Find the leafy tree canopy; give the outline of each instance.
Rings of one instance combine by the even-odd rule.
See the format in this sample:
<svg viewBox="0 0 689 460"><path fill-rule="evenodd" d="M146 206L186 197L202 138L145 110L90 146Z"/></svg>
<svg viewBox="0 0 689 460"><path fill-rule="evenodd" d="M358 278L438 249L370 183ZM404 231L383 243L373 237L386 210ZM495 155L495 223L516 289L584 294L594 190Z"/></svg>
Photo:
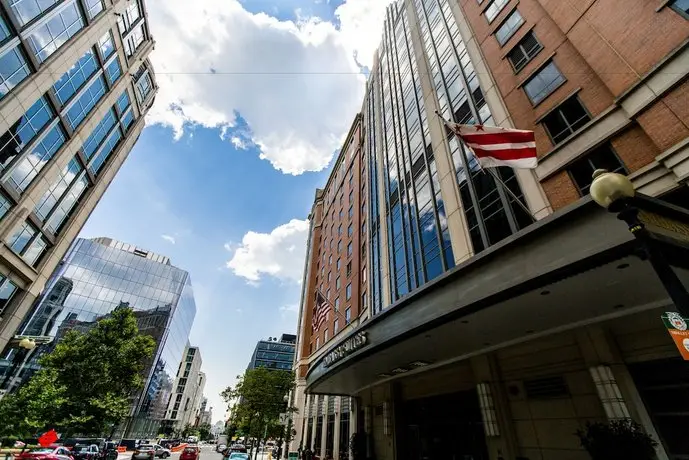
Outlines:
<svg viewBox="0 0 689 460"><path fill-rule="evenodd" d="M0 420L4 421L0 429L0 435L29 436L50 428L72 435L91 435L98 436L106 434L129 413L132 393L141 389L144 383L143 372L153 353L155 345L153 338L139 332L135 315L130 308L117 308L109 316L98 321L95 326L86 332L69 331L50 354L44 355L39 361L41 368L15 393L7 396L0 401Z"/></svg>
<svg viewBox="0 0 689 460"><path fill-rule="evenodd" d="M235 403L233 410L233 425L243 434L255 437L262 437L266 428L269 435L280 433L285 429L279 423L279 415L283 413L292 412L296 409L289 407L284 399L294 387L294 374L288 371L263 368L248 369L243 376L238 377L238 381L235 386L226 388L221 395L228 404Z"/></svg>

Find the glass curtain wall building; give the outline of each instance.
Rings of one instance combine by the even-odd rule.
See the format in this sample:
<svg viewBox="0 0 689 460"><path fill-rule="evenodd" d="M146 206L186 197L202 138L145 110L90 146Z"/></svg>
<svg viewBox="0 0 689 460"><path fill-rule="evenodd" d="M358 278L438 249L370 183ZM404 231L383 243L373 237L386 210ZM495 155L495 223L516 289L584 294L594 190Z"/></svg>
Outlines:
<svg viewBox="0 0 689 460"><path fill-rule="evenodd" d="M87 218L125 159L144 127L144 116L152 104L157 88L148 56L154 44L149 32L143 0L48 0L44 1L22 0L1 3L0 8L0 242L0 318L0 348L7 344Z"/></svg>
<svg viewBox="0 0 689 460"><path fill-rule="evenodd" d="M491 113L483 95L475 69L468 56L448 0L398 0L387 8L382 38L369 79L363 110L364 122L367 130L365 144L369 160L370 202L369 212L371 252L370 289L374 314L455 266L459 262L485 249L533 222L532 218L492 175L482 171L472 154L441 123L436 111L447 120L468 124L493 124ZM511 168L498 168L494 172L524 204L524 197L517 177Z"/></svg>
<svg viewBox="0 0 689 460"><path fill-rule="evenodd" d="M283 334L280 341L266 340L259 341L256 346L247 370L262 367L271 369L292 370L296 344L294 335L287 334Z"/></svg>
<svg viewBox="0 0 689 460"><path fill-rule="evenodd" d="M45 335L55 337L50 345L39 346L26 356L10 379L10 386L17 387L39 368L37 362L41 355L50 352L67 331L76 329L84 333L94 326L98 320L106 318L117 308L129 307L134 310L140 331L153 337L156 342L154 356L145 371L146 383L140 394L133 396L131 418L120 428L119 436L141 438L157 435L160 423L164 419L173 389L173 382L178 372L196 311L191 281L188 273L171 265L168 258L108 238L78 239L49 281L45 292L17 332L22 335ZM8 346L3 353L3 363L11 362L16 351Z"/></svg>

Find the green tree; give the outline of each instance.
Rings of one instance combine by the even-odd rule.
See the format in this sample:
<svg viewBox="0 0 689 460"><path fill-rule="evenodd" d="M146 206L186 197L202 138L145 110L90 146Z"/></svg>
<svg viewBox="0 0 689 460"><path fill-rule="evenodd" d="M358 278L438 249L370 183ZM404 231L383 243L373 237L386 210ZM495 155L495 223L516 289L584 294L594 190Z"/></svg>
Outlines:
<svg viewBox="0 0 689 460"><path fill-rule="evenodd" d="M239 376L237 384L233 387L226 388L221 394L228 405L234 403L231 425L236 427L242 434L261 439L265 431L271 436L280 437L285 428L279 424L279 414L293 412L295 408L288 407L286 396L294 387L294 376L292 372L281 370L261 368L247 370L243 376Z"/></svg>
<svg viewBox="0 0 689 460"><path fill-rule="evenodd" d="M202 424L198 426L199 439L202 440L208 440L212 438L211 433L211 425L209 424Z"/></svg>
<svg viewBox="0 0 689 460"><path fill-rule="evenodd" d="M150 361L155 345L154 339L139 332L133 311L127 307L119 307L85 333L69 331L51 353L40 358L41 369L15 393L7 396L0 401L0 418L4 423L0 430L0 435L30 436L48 428L54 428L66 435L107 435L113 425L117 424L129 413L132 394L142 388L144 383L143 370Z"/></svg>

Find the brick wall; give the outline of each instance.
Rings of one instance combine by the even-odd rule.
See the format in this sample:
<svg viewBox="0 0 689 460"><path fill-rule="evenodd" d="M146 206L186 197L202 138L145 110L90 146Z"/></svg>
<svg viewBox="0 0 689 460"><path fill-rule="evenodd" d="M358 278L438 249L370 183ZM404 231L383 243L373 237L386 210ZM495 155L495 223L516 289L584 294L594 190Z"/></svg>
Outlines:
<svg viewBox="0 0 689 460"><path fill-rule="evenodd" d="M557 210L579 199L580 197L579 193L574 183L566 171L562 171L553 175L546 180L542 181L542 185L547 197L551 204L553 210Z"/></svg>

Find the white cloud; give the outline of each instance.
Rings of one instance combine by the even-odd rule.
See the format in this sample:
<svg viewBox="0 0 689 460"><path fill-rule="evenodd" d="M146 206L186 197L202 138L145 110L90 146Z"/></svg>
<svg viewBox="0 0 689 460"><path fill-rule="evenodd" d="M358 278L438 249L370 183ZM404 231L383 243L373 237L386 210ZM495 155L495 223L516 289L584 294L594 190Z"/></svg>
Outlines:
<svg viewBox="0 0 689 460"><path fill-rule="evenodd" d="M296 313L298 312L299 306L298 304L288 304L290 305L285 305L280 307L279 310L283 312Z"/></svg>
<svg viewBox="0 0 689 460"><path fill-rule="evenodd" d="M177 139L181 138L187 124L221 128L223 137L240 149L256 145L261 151L260 157L269 161L278 170L290 174L321 170L327 166L347 131L354 115L361 107L364 91L364 80L356 63L371 65L373 51L379 42L384 9L390 0L348 0L335 11L342 24L339 30L331 23L312 18L300 18L298 22L282 21L263 13L253 14L246 11L237 0L150 0L148 4L152 33L156 41L156 49L152 55L160 90L148 120L171 127ZM237 113L248 123L249 131L236 136L232 129L238 126Z"/></svg>
<svg viewBox="0 0 689 460"><path fill-rule="evenodd" d="M174 245L175 243L176 245L176 239L172 236L164 234L160 236L163 239Z"/></svg>
<svg viewBox="0 0 689 460"><path fill-rule="evenodd" d="M269 233L261 233L250 231L245 234L240 245L235 249L232 257L227 263L227 267L233 270L234 274L244 278L251 284L256 285L261 279L263 275L269 275L279 279L299 283L301 282L306 248L307 235L309 230L309 221L293 219L288 223L278 226Z"/></svg>

